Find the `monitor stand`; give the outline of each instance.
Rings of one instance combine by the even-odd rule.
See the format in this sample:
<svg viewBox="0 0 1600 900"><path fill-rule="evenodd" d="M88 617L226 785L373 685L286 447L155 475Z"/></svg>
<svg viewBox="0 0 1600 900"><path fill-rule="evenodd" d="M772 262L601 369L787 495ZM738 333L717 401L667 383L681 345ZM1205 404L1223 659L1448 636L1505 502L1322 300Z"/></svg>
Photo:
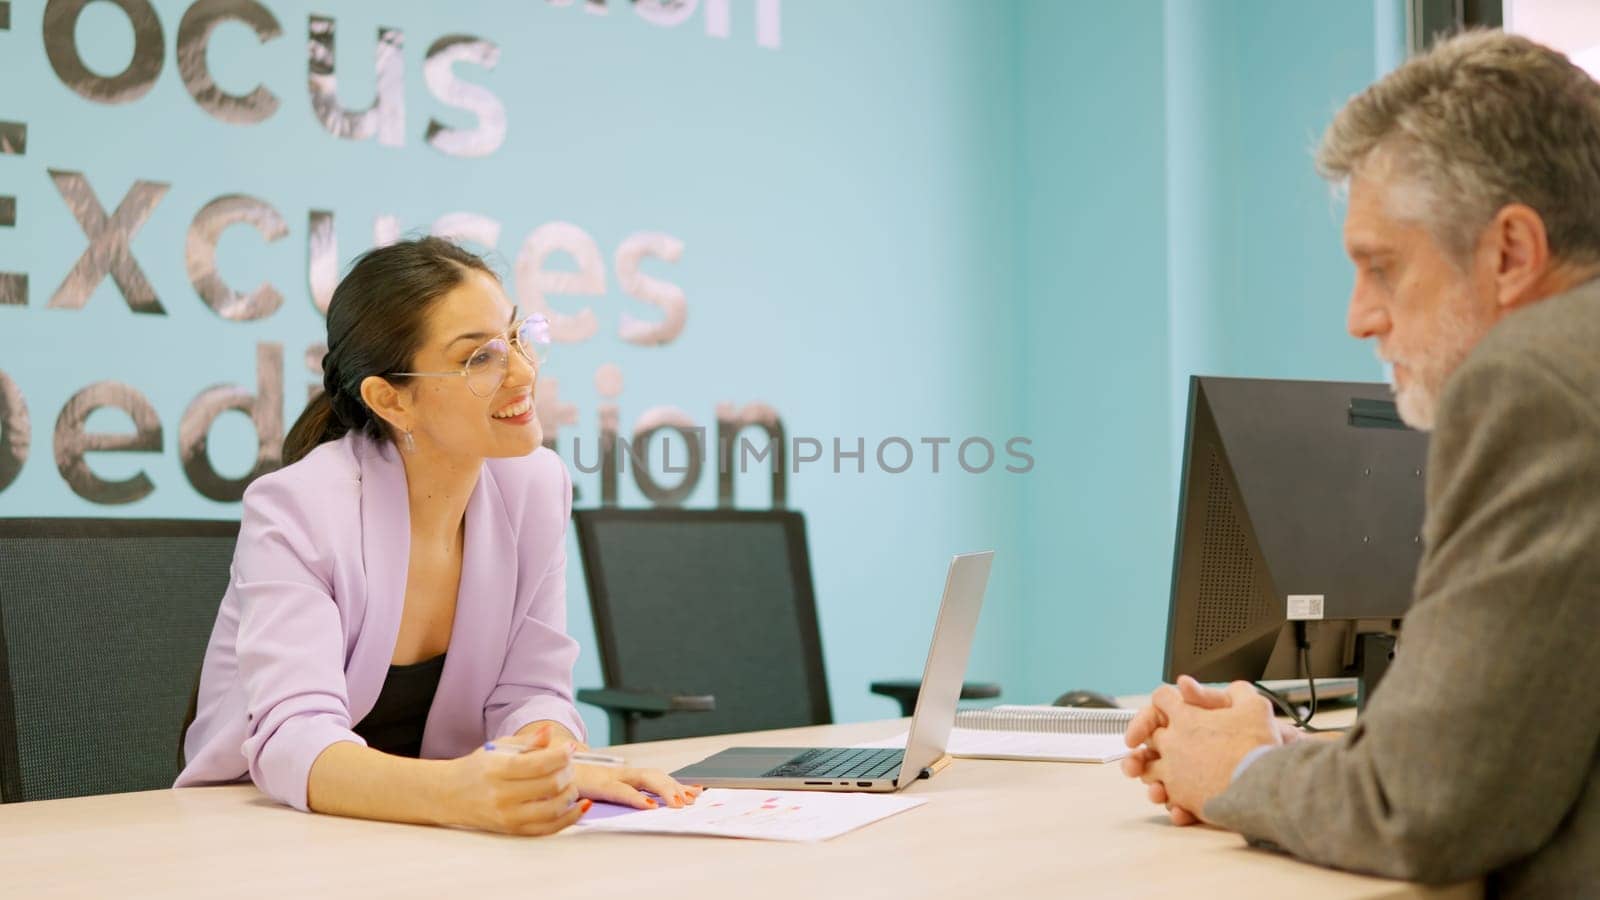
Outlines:
<svg viewBox="0 0 1600 900"><path fill-rule="evenodd" d="M1357 716L1363 714L1369 699L1386 672L1393 660L1396 641L1395 635L1386 633L1361 633L1356 636L1354 659L1354 674L1358 681L1357 700Z"/></svg>

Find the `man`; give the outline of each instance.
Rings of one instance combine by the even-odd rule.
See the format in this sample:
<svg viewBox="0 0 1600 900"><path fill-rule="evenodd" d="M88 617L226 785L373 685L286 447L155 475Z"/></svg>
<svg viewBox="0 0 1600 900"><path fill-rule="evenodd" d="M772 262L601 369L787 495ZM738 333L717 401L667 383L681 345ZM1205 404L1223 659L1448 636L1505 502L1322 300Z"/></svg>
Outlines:
<svg viewBox="0 0 1600 900"><path fill-rule="evenodd" d="M1414 427L1433 430L1426 490L1425 549L1395 660L1357 725L1337 740L1312 740L1273 720L1268 704L1243 682L1215 691L1188 679L1160 688L1126 733L1134 752L1123 765L1180 824L1204 821L1324 865L1429 882L1486 877L1491 896L1600 896L1600 279L1600 86L1555 51L1500 32L1473 32L1448 40L1407 63L1346 104L1325 134L1316 160L1324 177L1349 188L1344 242L1357 270L1347 327L1392 365L1399 412Z"/></svg>

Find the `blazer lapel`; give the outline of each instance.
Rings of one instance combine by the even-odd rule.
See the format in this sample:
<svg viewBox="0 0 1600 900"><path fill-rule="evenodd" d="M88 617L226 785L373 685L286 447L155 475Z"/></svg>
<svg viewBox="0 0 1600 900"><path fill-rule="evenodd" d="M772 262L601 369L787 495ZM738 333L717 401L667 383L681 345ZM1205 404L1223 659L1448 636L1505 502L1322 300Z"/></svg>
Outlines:
<svg viewBox="0 0 1600 900"><path fill-rule="evenodd" d="M421 754L426 758L458 757L490 736L484 735L484 703L499 681L511 630L518 556L515 536L489 466L484 467L466 509L462 568L448 652L436 696L427 720Z"/></svg>
<svg viewBox="0 0 1600 900"><path fill-rule="evenodd" d="M356 452L361 464L361 546L366 588L365 604L355 644L346 671L352 724L359 723L374 706L391 663L401 621L409 564L410 516L406 475L396 448L355 435Z"/></svg>

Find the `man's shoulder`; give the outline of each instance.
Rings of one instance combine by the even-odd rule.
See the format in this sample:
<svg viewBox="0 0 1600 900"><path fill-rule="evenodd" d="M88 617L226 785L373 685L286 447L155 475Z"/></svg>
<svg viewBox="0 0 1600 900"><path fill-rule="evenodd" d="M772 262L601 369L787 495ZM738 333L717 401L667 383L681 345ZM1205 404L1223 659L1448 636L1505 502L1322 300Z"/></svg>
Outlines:
<svg viewBox="0 0 1600 900"><path fill-rule="evenodd" d="M1451 376L1441 400L1439 431L1472 424L1490 409L1511 417L1547 415L1554 409L1566 409L1563 415L1600 424L1600 354L1594 349L1600 346L1600 278L1566 293L1537 302L1506 317L1485 336Z"/></svg>
<svg viewBox="0 0 1600 900"><path fill-rule="evenodd" d="M1503 364L1508 360L1520 360L1545 367L1580 388L1596 388L1589 395L1600 397L1600 355L1595 348L1600 347L1600 279L1595 279L1565 293L1537 302L1508 316L1492 329L1462 366Z"/></svg>

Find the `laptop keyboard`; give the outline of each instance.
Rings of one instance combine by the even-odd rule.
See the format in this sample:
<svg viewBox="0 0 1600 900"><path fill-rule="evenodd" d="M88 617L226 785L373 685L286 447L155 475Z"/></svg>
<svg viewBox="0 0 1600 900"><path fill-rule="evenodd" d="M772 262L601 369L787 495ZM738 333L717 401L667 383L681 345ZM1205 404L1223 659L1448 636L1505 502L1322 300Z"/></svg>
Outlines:
<svg viewBox="0 0 1600 900"><path fill-rule="evenodd" d="M765 773L763 777L855 779L897 778L904 754L904 749L876 749L832 748L808 750Z"/></svg>

